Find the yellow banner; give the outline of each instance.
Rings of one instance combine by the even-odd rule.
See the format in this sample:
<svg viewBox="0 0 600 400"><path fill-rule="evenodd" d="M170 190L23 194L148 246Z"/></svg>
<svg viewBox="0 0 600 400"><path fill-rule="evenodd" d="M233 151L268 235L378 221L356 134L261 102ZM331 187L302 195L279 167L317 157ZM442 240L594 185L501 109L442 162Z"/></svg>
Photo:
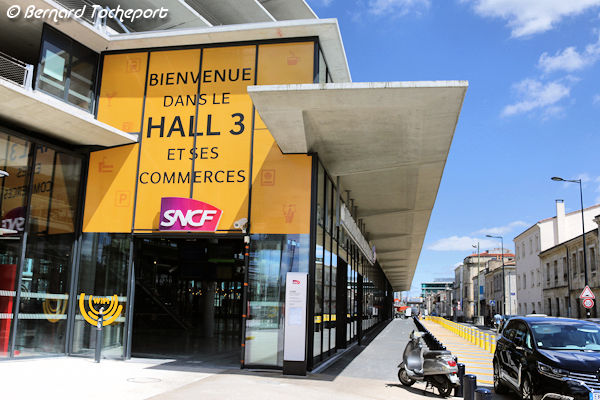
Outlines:
<svg viewBox="0 0 600 400"><path fill-rule="evenodd" d="M135 176L134 152L122 150L111 153L94 152L91 159L84 222L84 232L129 232L132 214L135 213L135 231L159 230L161 199L167 197L193 198L224 210L217 231L237 230L233 223L247 217L250 179L253 183L253 233L310 233L311 157L303 155L283 155L258 115L254 115L247 87L255 84L312 83L314 73L314 42L218 47L199 49L158 51L105 55L98 119L129 132L141 131L139 149L139 174ZM137 179L136 208L117 205L114 198L133 190ZM249 176L253 117L255 126L253 175ZM102 221L101 215L114 215L114 209L120 217L117 224ZM100 164L116 166L114 170L103 169ZM119 184L111 185L108 179L117 179ZM133 171L134 178L126 183Z"/></svg>
<svg viewBox="0 0 600 400"><path fill-rule="evenodd" d="M198 84L201 49L191 50L159 51L151 53L148 74L148 82L146 93L144 121L141 138L141 150L139 166L137 197L135 215L135 229L159 229L161 197L189 197L192 177L192 166L194 133L195 106Z"/></svg>
<svg viewBox="0 0 600 400"><path fill-rule="evenodd" d="M312 157L304 155L283 155L272 136L256 112L253 153L252 219L251 226L252 233L289 234L310 234L310 210ZM268 44L259 46L258 75L257 83L261 85L313 83L314 43L301 43Z"/></svg>
<svg viewBox="0 0 600 400"><path fill-rule="evenodd" d="M105 55L103 61L101 86L97 119L125 132L139 132L141 128L141 120L144 98L144 92L146 76L147 59L148 53L129 53L127 54L113 54Z"/></svg>
<svg viewBox="0 0 600 400"><path fill-rule="evenodd" d="M90 155L84 215L83 232L96 232L127 233L131 232L136 174L139 145L135 144L93 152Z"/></svg>
<svg viewBox="0 0 600 400"><path fill-rule="evenodd" d="M195 162L193 186L193 198L213 205L223 210L218 230L234 229L234 222L248 216L249 171L250 163L250 148L252 125L252 103L247 91L247 86L255 84L255 64L256 46L237 46L231 47L205 49L203 53L201 92L206 95L206 103L199 105L198 129L196 144L199 155ZM205 157L199 157L203 154L210 154Z"/></svg>

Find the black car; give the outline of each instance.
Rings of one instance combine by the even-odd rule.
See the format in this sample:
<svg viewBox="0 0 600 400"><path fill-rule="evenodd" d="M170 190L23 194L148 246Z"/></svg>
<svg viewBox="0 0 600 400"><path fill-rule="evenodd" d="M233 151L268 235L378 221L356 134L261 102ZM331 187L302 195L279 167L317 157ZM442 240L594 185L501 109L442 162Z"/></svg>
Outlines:
<svg viewBox="0 0 600 400"><path fill-rule="evenodd" d="M500 394L506 392L510 389L517 392L524 399L531 399L547 393L556 393L572 397L577 400L600 400L600 326L592 322L572 319L545 317L516 317L509 320L503 330L495 351L493 360L494 380L494 390ZM591 397L590 392L599 392Z"/></svg>

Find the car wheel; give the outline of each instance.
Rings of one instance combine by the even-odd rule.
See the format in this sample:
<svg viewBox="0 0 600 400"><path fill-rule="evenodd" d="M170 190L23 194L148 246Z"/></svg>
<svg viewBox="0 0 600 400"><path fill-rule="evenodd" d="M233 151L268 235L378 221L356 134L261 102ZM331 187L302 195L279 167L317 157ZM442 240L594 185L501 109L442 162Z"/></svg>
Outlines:
<svg viewBox="0 0 600 400"><path fill-rule="evenodd" d="M493 376L494 388L494 392L498 394L506 394L508 391L508 389L502 381L501 382L500 375L499 363L496 359L493 363Z"/></svg>
<svg viewBox="0 0 600 400"><path fill-rule="evenodd" d="M524 400L533 400L533 389L532 385L531 380L529 376L525 376L521 385L521 398Z"/></svg>

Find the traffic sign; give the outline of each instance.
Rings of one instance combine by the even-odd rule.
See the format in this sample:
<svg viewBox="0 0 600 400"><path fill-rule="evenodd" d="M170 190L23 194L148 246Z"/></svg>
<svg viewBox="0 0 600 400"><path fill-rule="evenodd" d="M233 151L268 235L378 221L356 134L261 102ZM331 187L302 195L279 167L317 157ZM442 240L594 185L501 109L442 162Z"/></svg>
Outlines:
<svg viewBox="0 0 600 400"><path fill-rule="evenodd" d="M595 299L595 297L589 286L586 285L579 297L581 299L587 299L585 298L591 299Z"/></svg>
<svg viewBox="0 0 600 400"><path fill-rule="evenodd" d="M583 302L583 306L587 309L589 309L593 308L594 304L594 300L590 298L584 298L582 304Z"/></svg>

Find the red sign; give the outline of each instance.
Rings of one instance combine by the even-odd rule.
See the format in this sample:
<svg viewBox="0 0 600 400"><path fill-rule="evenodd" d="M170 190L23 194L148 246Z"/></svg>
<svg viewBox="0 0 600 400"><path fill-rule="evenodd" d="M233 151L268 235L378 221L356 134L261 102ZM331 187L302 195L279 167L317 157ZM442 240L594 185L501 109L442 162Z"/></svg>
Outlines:
<svg viewBox="0 0 600 400"><path fill-rule="evenodd" d="M587 309L589 309L593 308L594 304L594 300L590 298L584 298L582 304L583 302L583 306Z"/></svg>
<svg viewBox="0 0 600 400"><path fill-rule="evenodd" d="M164 231L201 231L212 232L216 231L222 214L222 210L209 204L194 199L173 197L163 197L161 201L161 218L159 230Z"/></svg>
<svg viewBox="0 0 600 400"><path fill-rule="evenodd" d="M595 297L589 286L586 285L579 297L581 299L587 299L585 298L591 299L595 299Z"/></svg>

